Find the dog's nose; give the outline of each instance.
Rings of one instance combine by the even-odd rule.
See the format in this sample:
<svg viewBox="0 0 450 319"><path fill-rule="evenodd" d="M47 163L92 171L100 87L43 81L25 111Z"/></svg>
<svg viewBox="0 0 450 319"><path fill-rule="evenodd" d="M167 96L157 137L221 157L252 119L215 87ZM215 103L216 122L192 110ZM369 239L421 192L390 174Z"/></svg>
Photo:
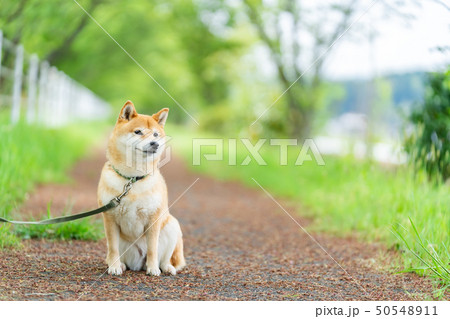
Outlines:
<svg viewBox="0 0 450 319"><path fill-rule="evenodd" d="M150 142L150 146L154 149L157 149L159 147L159 143L155 141L151 141L153 142Z"/></svg>

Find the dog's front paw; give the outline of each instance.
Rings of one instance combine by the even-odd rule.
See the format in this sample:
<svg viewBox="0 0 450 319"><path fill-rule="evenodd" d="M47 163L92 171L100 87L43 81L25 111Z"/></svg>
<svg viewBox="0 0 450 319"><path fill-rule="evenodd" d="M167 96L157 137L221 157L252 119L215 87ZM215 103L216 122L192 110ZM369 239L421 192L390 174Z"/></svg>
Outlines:
<svg viewBox="0 0 450 319"><path fill-rule="evenodd" d="M176 271L175 267L170 264L166 264L168 265L161 265L161 269L164 273L172 275L176 275Z"/></svg>
<svg viewBox="0 0 450 319"><path fill-rule="evenodd" d="M161 273L160 269L158 267L154 268L156 267L147 267L146 274L152 276L159 276Z"/></svg>
<svg viewBox="0 0 450 319"><path fill-rule="evenodd" d="M126 265L123 263L119 261L116 262L108 267L108 274L115 275L122 275L123 273L126 269Z"/></svg>

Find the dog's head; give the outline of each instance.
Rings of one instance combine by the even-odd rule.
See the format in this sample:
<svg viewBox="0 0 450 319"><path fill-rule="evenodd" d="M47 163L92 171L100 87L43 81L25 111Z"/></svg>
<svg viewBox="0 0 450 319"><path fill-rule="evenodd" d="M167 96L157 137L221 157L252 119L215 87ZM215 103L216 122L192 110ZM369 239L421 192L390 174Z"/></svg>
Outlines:
<svg viewBox="0 0 450 319"><path fill-rule="evenodd" d="M115 167L120 168L123 172L132 176L146 174L156 165L164 150L166 139L164 128L168 115L169 109L164 108L151 116L137 113L132 101L127 101L120 111L116 124L109 140L107 153L108 159Z"/></svg>

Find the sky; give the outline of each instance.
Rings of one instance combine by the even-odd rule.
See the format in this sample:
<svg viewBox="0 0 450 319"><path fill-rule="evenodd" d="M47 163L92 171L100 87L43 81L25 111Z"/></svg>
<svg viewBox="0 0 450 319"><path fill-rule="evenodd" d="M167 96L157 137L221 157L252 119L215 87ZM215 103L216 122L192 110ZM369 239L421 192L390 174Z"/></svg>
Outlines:
<svg viewBox="0 0 450 319"><path fill-rule="evenodd" d="M365 15L361 16L359 23L373 27L378 32L371 45L367 38L359 41L354 40L355 33L360 28L356 24L336 43L336 47L331 50L324 66L324 76L330 79L366 78L377 75L415 71L430 71L439 70L450 64L450 11L443 6L430 0L422 0L420 6L410 4L402 10L414 15L415 19L409 20L396 16L386 19L381 19L383 8L381 3L376 3ZM446 53L436 51L437 46L448 46ZM448 0L443 0L449 4Z"/></svg>

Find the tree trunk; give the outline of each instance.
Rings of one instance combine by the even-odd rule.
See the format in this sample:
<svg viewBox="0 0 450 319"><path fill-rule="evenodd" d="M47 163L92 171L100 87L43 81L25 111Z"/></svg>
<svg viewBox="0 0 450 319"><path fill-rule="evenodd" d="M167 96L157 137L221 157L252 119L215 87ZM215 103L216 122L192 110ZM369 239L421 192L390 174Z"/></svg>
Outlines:
<svg viewBox="0 0 450 319"><path fill-rule="evenodd" d="M306 138L310 137L311 129L312 125L311 120L313 116L314 112L312 108L306 108L302 106L298 96L295 95L294 91L290 90L285 93L287 99L288 109L288 124L289 122L288 132L291 137L297 138L302 140Z"/></svg>

